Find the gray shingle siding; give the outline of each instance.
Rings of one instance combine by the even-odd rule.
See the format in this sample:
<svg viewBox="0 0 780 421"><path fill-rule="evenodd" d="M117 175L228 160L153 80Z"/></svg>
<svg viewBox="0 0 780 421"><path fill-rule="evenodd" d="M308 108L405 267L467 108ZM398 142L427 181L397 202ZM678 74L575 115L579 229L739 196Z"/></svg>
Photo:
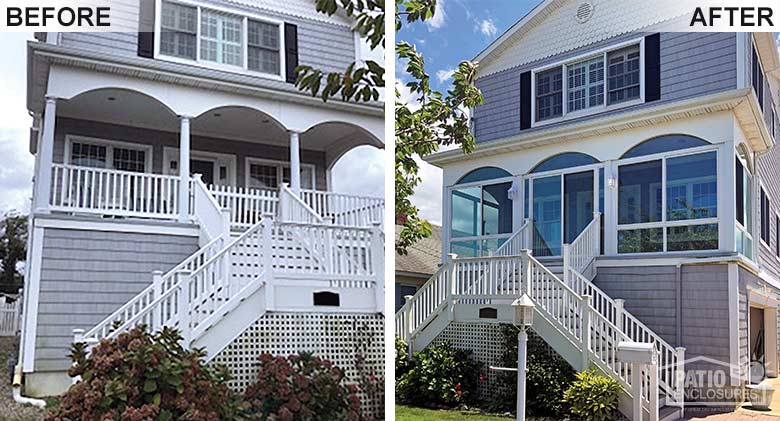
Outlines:
<svg viewBox="0 0 780 421"><path fill-rule="evenodd" d="M35 371L63 371L71 364L67 358L73 328L89 329L106 317L151 283L151 272L155 270L167 271L196 251L198 247L198 237L191 237L167 235L56 229L46 228L44 232L36 344Z"/></svg>
<svg viewBox="0 0 780 421"><path fill-rule="evenodd" d="M770 240L767 248L762 241L758 240L760 237L760 226L762 219L760 201L760 195L756 194L754 206L758 213L759 217L757 222L756 236L758 243L758 256L761 267L771 273L776 277L780 278L780 260L776 253L776 248L779 240L776 235L776 224L775 217L780 211L780 182L777 181L780 176L780 150L778 145L774 145L769 152L764 155L759 155L756 159L756 171L759 177L763 182L762 184L770 198L770 213L769 217L770 227Z"/></svg>
<svg viewBox="0 0 780 421"><path fill-rule="evenodd" d="M54 163L63 163L66 135L77 135L107 140L112 140L153 146L153 173L162 173L163 165L163 153L164 147L179 148L179 134L176 133L90 121L65 118L57 118L54 146ZM191 139L191 151L212 152L236 156L236 180L239 186L244 186L245 166L245 158L250 157L287 162L289 161L289 148L258 143L241 142L232 140L199 136L193 135ZM317 189L324 190L327 186L324 152L301 149L301 162L315 165L315 180Z"/></svg>
<svg viewBox="0 0 780 421"><path fill-rule="evenodd" d="M660 33L661 100L606 112L616 114L629 112L639 108L664 102L676 101L719 92L736 88L737 76L736 33ZM540 61L479 78L475 84L483 91L484 105L475 109L475 135L479 143L514 136L520 134L520 74L526 71L583 54L603 47L639 37L644 34L633 33L624 35L599 43ZM545 130L601 117L604 113L598 113L563 122L548 124L542 127L527 129L524 133Z"/></svg>
<svg viewBox="0 0 780 421"><path fill-rule="evenodd" d="M686 358L704 356L725 362L729 362L728 283L728 275L727 265L684 265L680 267L680 279L678 283L677 266L605 267L600 267L594 283L613 299L621 298L625 300L625 308L651 329L672 345L686 347Z"/></svg>

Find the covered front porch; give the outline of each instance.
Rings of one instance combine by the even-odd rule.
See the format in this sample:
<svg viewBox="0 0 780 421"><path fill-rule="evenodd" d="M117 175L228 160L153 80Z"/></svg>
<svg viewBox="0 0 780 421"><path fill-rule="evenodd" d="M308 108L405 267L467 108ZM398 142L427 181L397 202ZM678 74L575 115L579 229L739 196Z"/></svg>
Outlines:
<svg viewBox="0 0 780 421"><path fill-rule="evenodd" d="M200 185L221 208L229 210L232 228L244 228L257 223L263 214L277 214L286 189L326 222L347 226L368 226L383 219L384 200L377 197L367 197L333 192L330 173L333 167L348 151L361 146L383 147L377 125L363 118L352 119L307 106L286 110L278 103L265 108L237 97L230 103L219 97L195 115L185 114L173 108L167 98L157 99L153 88L143 91L119 87L80 90L47 98L43 115L39 119L33 152L39 155L35 186L34 209L36 213L61 213L123 219L150 219L160 221L197 222L195 194Z"/></svg>

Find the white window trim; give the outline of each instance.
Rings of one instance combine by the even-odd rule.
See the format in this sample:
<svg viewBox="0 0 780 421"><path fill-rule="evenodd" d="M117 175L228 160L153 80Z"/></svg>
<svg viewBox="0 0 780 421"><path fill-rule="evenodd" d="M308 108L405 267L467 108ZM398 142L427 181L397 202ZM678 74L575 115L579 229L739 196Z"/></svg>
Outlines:
<svg viewBox="0 0 780 421"><path fill-rule="evenodd" d="M619 160L616 164L615 179L615 232L618 236L615 240L619 250L618 240L620 231L641 229L662 228L663 249L657 253L687 254L699 253L706 251L717 251L723 247L718 237L718 248L709 250L668 251L667 228L672 227L717 224L719 232L725 226L721 222L723 212L718 208L718 216L709 218L678 220L671 221L667 219L666 203L667 199L666 184L666 159L712 152L716 152L716 168L720 168L722 158L719 144L712 144L693 148L689 148ZM627 224L618 223L619 211L619 170L621 166L651 161L662 160L661 189L662 200L661 205L661 221ZM623 256L641 256L652 252L619 253L616 249L616 255ZM716 183L722 183L718 173L716 170Z"/></svg>
<svg viewBox="0 0 780 421"><path fill-rule="evenodd" d="M235 155L197 150L191 150L190 159L209 161L214 162L214 172L215 178L218 178L220 166L227 166L228 170L228 178L227 183L231 186L236 186L236 176L237 160ZM178 170L174 173L170 167L171 161L179 162L179 148L171 147L163 147L163 170L164 174L173 175L179 175Z"/></svg>
<svg viewBox="0 0 780 421"><path fill-rule="evenodd" d="M144 173L153 174L153 146L151 145L112 140L107 139L90 137L78 135L66 135L63 156L63 164L70 165L72 145L73 142L85 143L101 145L107 147L106 156L106 165L105 169L110 170L115 170L113 162L113 153L115 147L144 151L146 155L145 164L145 169Z"/></svg>
<svg viewBox="0 0 780 421"><path fill-rule="evenodd" d="M774 231L776 239L775 248L770 248L776 260L780 261L780 255L777 253L780 248L780 230L780 216L780 212L776 211L771 213L775 216L775 226ZM772 233L770 230L770 240Z"/></svg>
<svg viewBox="0 0 780 421"><path fill-rule="evenodd" d="M246 157L245 162L244 181L246 188L258 188L256 187L250 187L250 164L256 164L270 166L277 166L277 176L280 184L283 182L283 168L291 168L290 162L286 161L274 160L262 158L250 157ZM300 164L301 169L306 168L312 168L312 190L316 190L316 165L305 163Z"/></svg>
<svg viewBox="0 0 780 421"><path fill-rule="evenodd" d="M612 111L645 103L645 59L644 36L613 45L608 46L573 57L562 60L540 67L531 70L531 127L538 127L570 120L606 111ZM599 57L604 57L604 100L602 105L587 108L567 113L568 103L568 88L567 65L574 64ZM640 98L608 106L608 70L607 57L608 53L614 51L637 44L639 45L640 60L639 64L640 78ZM562 116L538 121L536 117L536 74L556 67L561 67L563 88Z"/></svg>
<svg viewBox="0 0 780 421"><path fill-rule="evenodd" d="M286 65L285 61L286 41L284 35L284 21L260 15L248 13L244 11L192 0L155 0L155 34L154 57L161 60L188 65L196 64L203 67L219 70L245 74L281 81L286 81ZM201 25L201 12L203 8L236 16L242 18L243 66L235 66L208 61L200 59ZM162 54L160 50L161 34L161 14L163 1L197 8L196 27L196 59L194 60ZM249 19L277 25L279 29L279 57L280 70L279 74L271 74L248 69L248 23Z"/></svg>

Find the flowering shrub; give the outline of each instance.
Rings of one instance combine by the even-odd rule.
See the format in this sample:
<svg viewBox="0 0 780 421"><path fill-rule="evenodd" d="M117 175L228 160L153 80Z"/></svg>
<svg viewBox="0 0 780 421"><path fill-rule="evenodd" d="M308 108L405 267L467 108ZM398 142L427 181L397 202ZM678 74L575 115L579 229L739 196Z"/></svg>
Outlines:
<svg viewBox="0 0 780 421"><path fill-rule="evenodd" d="M455 406L460 404L472 402L476 397L476 389L479 376L479 364L470 358L470 352L453 348L448 343L440 346L428 346L422 351L415 353L412 364L408 371L397 378L396 389L396 396L398 401L416 406L430 406L434 405Z"/></svg>
<svg viewBox="0 0 780 421"><path fill-rule="evenodd" d="M275 357L270 354L265 353L259 356L259 371L257 382L247 388L244 398L249 405L250 420L278 420L282 421L305 420L359 420L361 416L361 404L357 395L358 387L344 384L345 376L343 372L329 361L306 353L284 357Z"/></svg>
<svg viewBox="0 0 780 421"><path fill-rule="evenodd" d="M101 341L87 357L84 344L73 344L71 354L74 364L68 373L72 377L81 376L81 380L72 386L60 399L60 403L46 415L45 421L84 420L116 421L123 420L133 421L150 420L202 420L211 421L240 419L241 405L234 394L225 384L228 377L227 371L223 368L203 364L204 353L200 350L187 351L180 344L181 336L177 331L165 328L159 333L149 334L143 326L119 335L116 339Z"/></svg>

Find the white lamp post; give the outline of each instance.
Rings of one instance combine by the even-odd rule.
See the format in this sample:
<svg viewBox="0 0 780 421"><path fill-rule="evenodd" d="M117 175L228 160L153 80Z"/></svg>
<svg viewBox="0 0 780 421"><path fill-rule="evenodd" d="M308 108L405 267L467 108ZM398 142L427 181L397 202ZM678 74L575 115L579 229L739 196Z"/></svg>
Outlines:
<svg viewBox="0 0 780 421"><path fill-rule="evenodd" d="M525 421L526 376L527 346L527 329L532 326L534 314L534 304L528 295L524 294L523 296L512 303L514 310L514 323L519 329L518 335L517 396L517 421Z"/></svg>

